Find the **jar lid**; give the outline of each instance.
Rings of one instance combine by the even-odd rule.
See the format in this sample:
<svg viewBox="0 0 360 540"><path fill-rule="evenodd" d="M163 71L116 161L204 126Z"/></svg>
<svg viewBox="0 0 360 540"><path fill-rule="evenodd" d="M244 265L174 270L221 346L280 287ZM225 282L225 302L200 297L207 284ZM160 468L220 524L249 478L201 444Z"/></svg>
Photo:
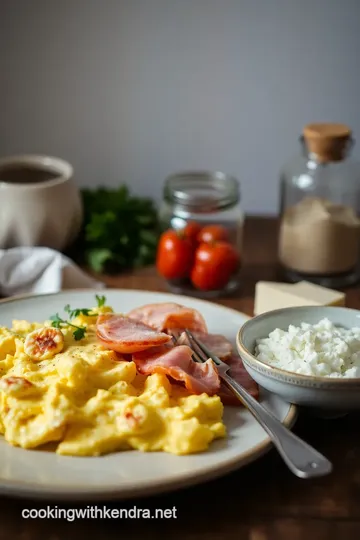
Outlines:
<svg viewBox="0 0 360 540"><path fill-rule="evenodd" d="M313 123L305 126L303 130L304 139L309 152L315 154L318 160L322 162L341 161L345 156L352 133L351 129L347 125L332 123Z"/></svg>
<svg viewBox="0 0 360 540"><path fill-rule="evenodd" d="M202 213L206 213L224 209L232 206L238 202L240 198L240 188L238 180L234 177L219 171L182 171L174 174L166 178L164 189L164 196L167 201L177 204L190 210Z"/></svg>

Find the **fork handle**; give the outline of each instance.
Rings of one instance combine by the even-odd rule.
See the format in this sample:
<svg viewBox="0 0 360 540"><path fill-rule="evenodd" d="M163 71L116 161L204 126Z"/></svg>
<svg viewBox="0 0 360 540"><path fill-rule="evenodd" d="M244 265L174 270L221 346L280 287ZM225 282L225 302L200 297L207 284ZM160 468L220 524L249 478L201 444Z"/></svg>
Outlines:
<svg viewBox="0 0 360 540"><path fill-rule="evenodd" d="M249 410L270 437L274 445L290 470L297 476L303 478L309 478L323 476L329 474L332 470L332 465L330 461L320 453L301 439L288 429L271 413L266 409L255 399L239 384L227 374L223 374L222 378L238 398Z"/></svg>

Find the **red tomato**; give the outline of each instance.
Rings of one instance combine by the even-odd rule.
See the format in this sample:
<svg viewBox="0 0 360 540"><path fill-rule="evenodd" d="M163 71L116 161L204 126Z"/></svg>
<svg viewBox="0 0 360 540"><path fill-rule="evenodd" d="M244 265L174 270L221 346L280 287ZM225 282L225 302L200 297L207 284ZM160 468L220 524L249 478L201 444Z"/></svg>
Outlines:
<svg viewBox="0 0 360 540"><path fill-rule="evenodd" d="M229 241L229 235L228 230L224 227L220 225L209 225L202 228L198 236L198 242L201 243L201 242L210 243L218 241Z"/></svg>
<svg viewBox="0 0 360 540"><path fill-rule="evenodd" d="M240 259L239 255L233 246L226 242L216 242L212 244L202 243L195 252L195 262L191 274L191 281L196 288L203 290L216 290L225 287L232 275L239 265Z"/></svg>
<svg viewBox="0 0 360 540"><path fill-rule="evenodd" d="M197 238L201 230L201 228L200 224L194 221L189 221L183 230L184 235L193 242L194 245L198 244L197 243Z"/></svg>
<svg viewBox="0 0 360 540"><path fill-rule="evenodd" d="M157 249L156 266L159 273L166 279L179 279L189 277L194 257L194 252L193 245L190 239L186 238L182 232L169 229L161 235Z"/></svg>

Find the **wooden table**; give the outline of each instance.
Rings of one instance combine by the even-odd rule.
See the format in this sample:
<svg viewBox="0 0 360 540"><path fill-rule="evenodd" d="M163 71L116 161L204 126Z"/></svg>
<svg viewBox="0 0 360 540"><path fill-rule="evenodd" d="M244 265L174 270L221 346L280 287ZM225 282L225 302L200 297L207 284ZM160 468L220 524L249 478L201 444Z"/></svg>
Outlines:
<svg viewBox="0 0 360 540"><path fill-rule="evenodd" d="M121 520L95 520L67 522L63 520L25 520L21 518L21 509L45 507L45 503L38 503L2 498L0 508L0 540L54 540L79 539L83 536L121 540L171 539L176 540L235 540L239 539L260 540L311 540L360 539L360 445L359 414L353 413L335 420L322 420L302 411L294 431L325 454L335 464L332 476L315 480L301 480L292 475L284 465L274 450L252 464L219 480L170 494L146 499L107 504L112 508L177 508L177 519L158 520L135 519ZM219 299L219 303L227 305L252 315L254 285L259 279L276 280L278 276L276 265L276 238L277 224L273 220L252 218L246 224L243 278L244 286L236 298ZM108 286L140 289L165 290L164 285L151 268L128 275L104 278ZM360 288L347 289L349 307L360 308Z"/></svg>

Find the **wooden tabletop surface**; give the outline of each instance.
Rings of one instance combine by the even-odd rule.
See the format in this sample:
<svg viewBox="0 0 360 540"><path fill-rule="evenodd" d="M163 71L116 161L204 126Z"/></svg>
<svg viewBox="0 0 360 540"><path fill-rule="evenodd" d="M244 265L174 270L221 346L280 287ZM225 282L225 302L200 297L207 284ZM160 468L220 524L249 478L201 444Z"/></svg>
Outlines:
<svg viewBox="0 0 360 540"><path fill-rule="evenodd" d="M69 522L63 520L21 519L22 508L44 508L46 503L15 499L3 498L0 505L0 540L68 540L85 536L110 540L130 539L135 540L161 539L184 540L295 540L306 539L327 540L360 538L360 413L351 413L341 418L328 420L320 419L310 412L302 411L293 430L328 457L334 463L334 472L329 477L313 480L301 480L292 475L273 449L257 461L238 471L218 480L161 496L138 500L113 502L106 504L108 508L166 509L175 507L177 517L160 520L132 519L123 520L105 519L80 520ZM236 297L218 300L218 302L252 315L254 287L258 280L277 280L279 276L276 266L276 221L264 218L249 218L246 223L244 253L243 286ZM104 278L108 286L165 291L165 286L151 267L128 275ZM360 308L360 288L346 289L348 307ZM48 504L64 507L62 503L53 501Z"/></svg>

